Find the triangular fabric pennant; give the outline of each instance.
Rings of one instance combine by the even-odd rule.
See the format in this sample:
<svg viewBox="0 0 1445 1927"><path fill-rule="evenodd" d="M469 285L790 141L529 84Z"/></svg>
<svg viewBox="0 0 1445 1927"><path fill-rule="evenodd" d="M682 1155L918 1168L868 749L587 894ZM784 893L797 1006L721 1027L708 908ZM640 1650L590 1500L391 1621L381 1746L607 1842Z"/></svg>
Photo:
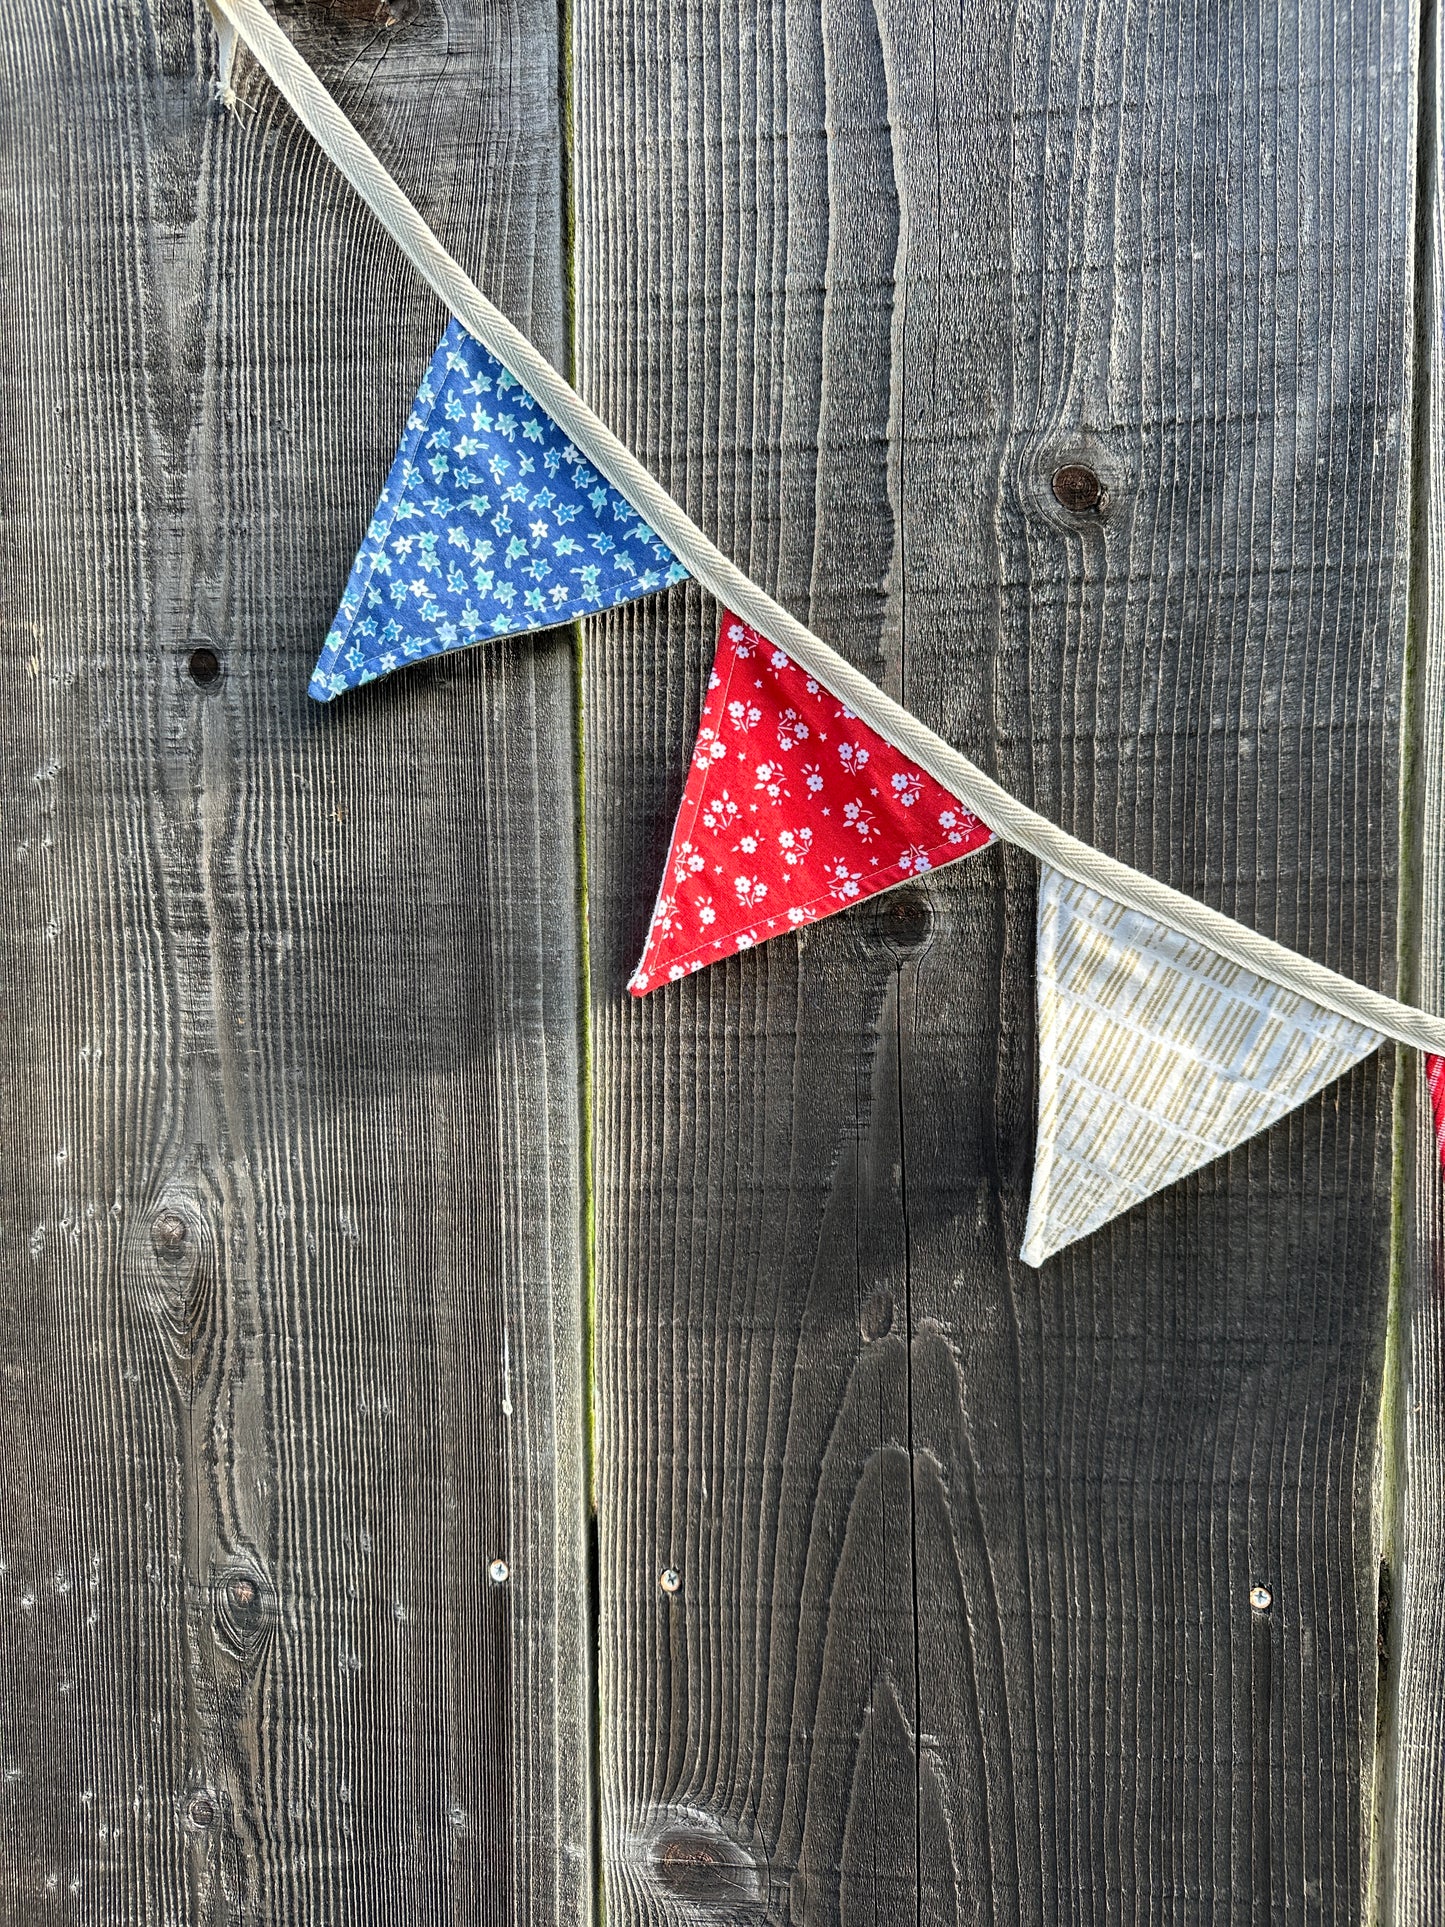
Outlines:
<svg viewBox="0 0 1445 1927"><path fill-rule="evenodd" d="M416 397L407 428L312 678L309 694L323 702L412 662L492 638L547 628L648 595L685 578L687 571L617 490L601 478L539 404L455 319L442 338Z"/></svg>
<svg viewBox="0 0 1445 1927"><path fill-rule="evenodd" d="M1040 877L1037 956L1039 1105L1033 1186L1022 1258L1034 1265L1271 1125L1378 1047L1384 1037L1243 969L1189 938L1046 867Z"/></svg>
<svg viewBox="0 0 1445 1927"><path fill-rule="evenodd" d="M629 987L638 996L708 964L825 916L988 845L993 833L958 801L742 619L725 613L692 762L644 952Z"/></svg>
<svg viewBox="0 0 1445 1927"><path fill-rule="evenodd" d="M1445 1057L1426 1053L1424 1060L1427 1090L1430 1099L1436 1144L1442 1167L1442 1174L1445 1174Z"/></svg>

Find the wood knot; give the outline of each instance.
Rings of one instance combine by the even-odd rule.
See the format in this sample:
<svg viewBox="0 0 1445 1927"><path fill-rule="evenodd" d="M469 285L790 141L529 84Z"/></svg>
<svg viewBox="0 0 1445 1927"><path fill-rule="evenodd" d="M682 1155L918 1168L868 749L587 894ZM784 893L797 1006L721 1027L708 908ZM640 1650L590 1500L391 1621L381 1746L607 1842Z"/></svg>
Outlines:
<svg viewBox="0 0 1445 1927"><path fill-rule="evenodd" d="M153 1249L158 1257L164 1260L174 1260L183 1254L188 1240L189 1230L186 1220L177 1212L168 1209L157 1213L151 1224L151 1240Z"/></svg>
<svg viewBox="0 0 1445 1927"><path fill-rule="evenodd" d="M350 26L390 31L410 23L417 16L419 0L319 0L310 0L307 12L329 14L337 21ZM287 10L299 10L298 0L287 0Z"/></svg>
<svg viewBox="0 0 1445 1927"><path fill-rule="evenodd" d="M900 957L910 955L922 949L928 941L932 930L933 910L926 889L909 885L893 888L878 895L866 913L870 935Z"/></svg>
<svg viewBox="0 0 1445 1927"><path fill-rule="evenodd" d="M870 1295L861 1308L859 1318L861 1332L866 1341L873 1342L887 1336L892 1329L895 1309L893 1298L887 1290L879 1290Z"/></svg>
<svg viewBox="0 0 1445 1927"><path fill-rule="evenodd" d="M758 1898L757 1868L741 1847L720 1832L675 1828L660 1838L653 1848L654 1866L660 1883L676 1895L702 1901L748 1901Z"/></svg>
<svg viewBox="0 0 1445 1927"><path fill-rule="evenodd" d="M1099 510L1104 494L1103 485L1096 471L1082 462L1069 462L1055 470L1051 479L1052 492L1060 505L1074 514L1092 514Z"/></svg>
<svg viewBox="0 0 1445 1927"><path fill-rule="evenodd" d="M247 1568L237 1568L219 1575L212 1586L213 1629L217 1645L240 1665L254 1665L265 1644L275 1619L274 1603L264 1582L255 1572Z"/></svg>
<svg viewBox="0 0 1445 1927"><path fill-rule="evenodd" d="M216 1807L212 1797L207 1791L199 1791L191 1796L187 1803L186 1816L192 1826L199 1830L209 1829L214 1823L216 1818Z"/></svg>
<svg viewBox="0 0 1445 1927"><path fill-rule="evenodd" d="M187 659L187 671L192 682L199 688L204 690L213 687L221 678L224 672L222 661L216 650L208 645L201 644L192 648Z"/></svg>

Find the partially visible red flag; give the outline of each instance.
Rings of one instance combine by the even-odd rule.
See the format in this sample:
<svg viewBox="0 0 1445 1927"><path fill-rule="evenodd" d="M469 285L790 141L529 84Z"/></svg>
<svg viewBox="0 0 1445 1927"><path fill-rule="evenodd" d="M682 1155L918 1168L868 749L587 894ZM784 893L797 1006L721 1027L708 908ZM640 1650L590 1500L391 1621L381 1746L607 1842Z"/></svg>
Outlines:
<svg viewBox="0 0 1445 1927"><path fill-rule="evenodd" d="M637 995L987 846L994 834L977 817L746 623L726 612L691 766L642 960L628 987Z"/></svg>
<svg viewBox="0 0 1445 1927"><path fill-rule="evenodd" d="M1427 1086L1430 1096L1437 1147L1440 1153L1443 1168L1445 1168L1445 1057L1427 1054L1424 1058Z"/></svg>

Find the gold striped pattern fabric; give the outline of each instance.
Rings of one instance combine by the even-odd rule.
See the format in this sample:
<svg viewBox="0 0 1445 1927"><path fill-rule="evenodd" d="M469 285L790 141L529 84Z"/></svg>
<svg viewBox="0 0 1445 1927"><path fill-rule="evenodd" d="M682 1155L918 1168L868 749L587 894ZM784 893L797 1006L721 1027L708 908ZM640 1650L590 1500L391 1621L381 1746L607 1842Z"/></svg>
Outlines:
<svg viewBox="0 0 1445 1927"><path fill-rule="evenodd" d="M1269 1126L1379 1046L1382 1036L1275 985L1142 914L1044 867L1039 890L1037 960L1039 1107L1033 1184L1022 1258L1033 1266Z"/></svg>

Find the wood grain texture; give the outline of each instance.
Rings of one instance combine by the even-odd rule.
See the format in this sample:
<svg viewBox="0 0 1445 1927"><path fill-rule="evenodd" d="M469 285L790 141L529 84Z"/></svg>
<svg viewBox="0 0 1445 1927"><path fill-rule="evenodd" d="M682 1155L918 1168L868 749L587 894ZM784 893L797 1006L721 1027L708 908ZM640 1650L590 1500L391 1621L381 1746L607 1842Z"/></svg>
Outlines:
<svg viewBox="0 0 1445 1927"><path fill-rule="evenodd" d="M710 661L715 612L693 591L595 624L588 645L589 831L597 1098L603 1856L617 1921L1353 1923L1363 1914L1375 1709L1377 1554L1372 1488L1389 1266L1392 1059L1373 1059L1265 1136L1034 1274L1017 1264L1032 1153L1032 868L997 851L651 997L627 1000ZM579 379L590 399L720 542L800 616L1029 802L1109 850L1371 984L1393 983L1411 371L1412 43L1404 0L1284 9L1068 0L946 9L918 0L702 8L677 0L576 0ZM1098 512L1065 509L1050 477L1072 461L1102 478Z"/></svg>
<svg viewBox="0 0 1445 1927"><path fill-rule="evenodd" d="M186 0L81 0L8 14L2 27L5 430L0 486L0 674L4 684L0 1170L0 1918L9 1923L579 1922L591 1896L579 1173L578 948L573 651L565 636L487 648L318 710L304 694L310 669L443 317L244 59L235 118L211 103L215 46L205 9ZM321 1L284 7L284 21L458 254L552 353L564 347L555 9L426 0L386 10ZM213 649L224 673L202 688L187 671L195 647Z"/></svg>
<svg viewBox="0 0 1445 1927"><path fill-rule="evenodd" d="M1408 1081L1402 1204L1403 1242L1385 1482L1385 1619L1382 1657L1386 1689L1382 1711L1376 1919L1393 1927L1427 1927L1445 1916L1445 1299L1445 1233L1440 1162L1425 1079L1418 1073ZM1415 425L1414 644L1411 653L1411 775L1406 802L1414 925L1407 930L1407 952L1414 961L1413 995L1425 1008L1445 1009L1445 309L1445 204L1441 191L1441 15L1432 0L1422 8L1421 37L1417 415Z"/></svg>

